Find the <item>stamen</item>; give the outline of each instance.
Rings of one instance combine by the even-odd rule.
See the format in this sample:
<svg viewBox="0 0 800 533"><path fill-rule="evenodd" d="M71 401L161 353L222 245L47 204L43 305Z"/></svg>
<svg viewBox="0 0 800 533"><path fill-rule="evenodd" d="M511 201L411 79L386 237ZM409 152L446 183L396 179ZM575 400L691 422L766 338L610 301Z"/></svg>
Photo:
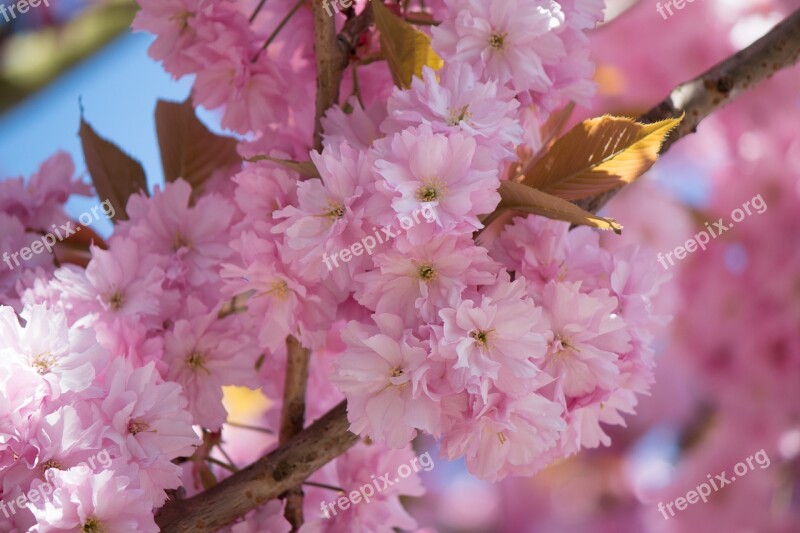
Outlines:
<svg viewBox="0 0 800 533"><path fill-rule="evenodd" d="M125 295L120 292L121 291L116 290L107 298L107 302L110 307L114 310L118 310L125 305Z"/></svg>
<svg viewBox="0 0 800 533"><path fill-rule="evenodd" d="M38 374L43 375L49 372L56 361L51 352L48 351L37 355L33 357L30 364L35 370Z"/></svg>
<svg viewBox="0 0 800 533"><path fill-rule="evenodd" d="M489 342L492 336L494 329L485 331L483 330L475 330L469 333L469 336L473 339L483 348L489 348Z"/></svg>
<svg viewBox="0 0 800 533"><path fill-rule="evenodd" d="M455 109L449 109L449 117L447 123L451 126L455 126L459 124L462 120L469 120L472 115L469 109L469 105L464 105L463 107L457 110Z"/></svg>
<svg viewBox="0 0 800 533"><path fill-rule="evenodd" d="M490 46L498 50L502 50L504 46L504 41L508 33L496 33L491 36L489 40Z"/></svg>
<svg viewBox="0 0 800 533"><path fill-rule="evenodd" d="M149 424L139 417L129 420L127 427L128 433L132 435L136 435L141 432L149 430L150 428Z"/></svg>
<svg viewBox="0 0 800 533"><path fill-rule="evenodd" d="M446 191L446 184L438 178L434 178L429 180L424 180L421 187L416 192L416 199L421 202L433 202L441 199Z"/></svg>
<svg viewBox="0 0 800 533"><path fill-rule="evenodd" d="M186 360L186 364L190 369L194 370L201 369L199 368L205 369L204 365L205 357L202 353L194 351L190 353Z"/></svg>
<svg viewBox="0 0 800 533"><path fill-rule="evenodd" d="M434 269L433 265L427 263L418 266L417 270L417 274L418 278L428 283L435 279L437 276L436 272Z"/></svg>

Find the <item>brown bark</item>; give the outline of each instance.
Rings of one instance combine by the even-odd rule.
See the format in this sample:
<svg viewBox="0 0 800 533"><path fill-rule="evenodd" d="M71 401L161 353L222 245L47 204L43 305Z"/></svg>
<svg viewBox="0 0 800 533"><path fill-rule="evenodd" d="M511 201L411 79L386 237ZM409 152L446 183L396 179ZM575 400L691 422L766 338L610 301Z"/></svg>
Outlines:
<svg viewBox="0 0 800 533"><path fill-rule="evenodd" d="M158 514L156 518L158 524L164 533L213 532L243 516L248 512L272 499L277 498L291 488L300 486L307 477L327 463L345 452L357 442L357 437L348 431L349 425L346 413L346 403L342 402L328 413L274 451L210 489L186 500L169 502Z"/></svg>
<svg viewBox="0 0 800 533"><path fill-rule="evenodd" d="M287 364L279 436L279 444L284 445L293 437L303 430L305 419L306 393L310 359L310 351L302 346L298 340L291 336L286 339L287 347ZM303 495L302 488L298 486L289 490L284 496L286 503L284 515L292 526L292 532L297 531L303 523Z"/></svg>

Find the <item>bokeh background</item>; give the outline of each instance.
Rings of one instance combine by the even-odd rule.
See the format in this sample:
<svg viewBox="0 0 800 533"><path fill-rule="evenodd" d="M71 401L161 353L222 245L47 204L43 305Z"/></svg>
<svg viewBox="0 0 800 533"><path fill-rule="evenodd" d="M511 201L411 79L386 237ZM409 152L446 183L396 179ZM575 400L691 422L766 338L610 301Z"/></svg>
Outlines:
<svg viewBox="0 0 800 533"><path fill-rule="evenodd" d="M424 477L430 494L408 504L425 531L470 533L495 532L800 532L800 151L800 68L786 70L703 122L697 133L674 146L652 171L614 200L607 210L625 226L623 237L604 236L616 245L633 242L652 248L654 268L660 268L655 254L669 252L705 227L758 195L768 206L676 265L659 303L675 317L659 339L656 384L624 426L611 428L612 446L584 452L549 468L533 479L515 478L494 485L471 478L462 464L439 461ZM31 175L42 161L61 148L72 155L80 172L86 171L77 134L81 112L99 133L117 143L143 164L151 187L163 181L153 116L157 99L182 100L188 96L193 80L174 81L146 53L152 37L128 30L136 7L132 1L52 1L8 22L0 18L0 178ZM695 76L755 40L800 3L793 1L751 0L696 0L665 20L653 0L611 1L607 13L608 22L591 34L599 90L591 108L577 111L575 120L607 113L636 116L664 97L673 86ZM656 507L680 497L723 470L730 474L735 464L762 450L770 459L769 466L756 469L667 521ZM227 403L238 420L258 419L266 404L241 391L231 391ZM97 200L75 199L67 206L75 216ZM215 114L200 111L200 116L212 129L219 130ZM100 220L95 229L102 235L110 233L110 221ZM417 448L435 452L435 443L422 440Z"/></svg>

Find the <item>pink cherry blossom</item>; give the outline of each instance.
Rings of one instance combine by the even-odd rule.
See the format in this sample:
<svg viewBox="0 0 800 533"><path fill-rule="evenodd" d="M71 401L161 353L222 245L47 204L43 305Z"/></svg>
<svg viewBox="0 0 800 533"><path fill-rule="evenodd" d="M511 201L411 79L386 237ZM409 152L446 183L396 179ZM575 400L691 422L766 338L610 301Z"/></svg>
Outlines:
<svg viewBox="0 0 800 533"><path fill-rule="evenodd" d="M557 63L565 54L564 46L555 31L564 24L565 16L559 4L552 0L534 3L517 0L501 3L489 3L473 0L462 1L446 0L450 16L438 27L433 30L433 47L447 61L462 62L471 66L479 76L504 84L508 83L517 93L531 89L545 93L554 83L544 70L545 64Z"/></svg>
<svg viewBox="0 0 800 533"><path fill-rule="evenodd" d="M525 294L524 282L520 280L511 283L501 282L491 288L491 293L482 295L478 301L464 300L455 308L443 309L439 312L443 325L439 334L438 355L445 359L455 359L452 373L459 381L456 391L465 390L473 394L481 394L485 402L488 398L489 388L493 385L504 392L519 395L531 388L532 380L540 371L534 360L540 363L547 350L546 337L548 332L540 310Z"/></svg>
<svg viewBox="0 0 800 533"><path fill-rule="evenodd" d="M496 265L488 258L486 250L471 243L469 239L442 236L434 238L423 245L415 246L403 237L398 237L394 242L394 249L374 257L376 269L358 276L355 296L359 303L379 313L398 313L409 325L417 322L417 315L428 321L436 321L439 309L456 305L459 297L468 286L492 284L496 275Z"/></svg>
<svg viewBox="0 0 800 533"><path fill-rule="evenodd" d="M186 313L176 321L172 330L165 335L164 358L168 366L165 378L180 384L189 400L189 409L195 422L209 429L219 429L226 418L226 412L222 404L222 387L228 385L258 386L254 370L257 353L247 334L241 331L238 317L234 315L219 319L217 309L208 310L198 300L189 299Z"/></svg>
<svg viewBox="0 0 800 533"><path fill-rule="evenodd" d="M554 447L565 425L561 416L562 410L561 406L534 392L514 401L501 393L491 392L485 402L478 396L470 396L466 416L445 437L442 445L443 455L449 459L464 456L470 472L481 478L496 481L510 474L532 474L547 464L541 460Z"/></svg>
<svg viewBox="0 0 800 533"><path fill-rule="evenodd" d="M352 321L342 334L343 339L348 346L346 352L336 360L333 379L349 400L348 416L351 422L351 431L380 442L385 440L390 447L398 448L409 442L415 436L417 428L436 435L439 424L437 413L436 397L427 390L427 349L409 330L405 330L399 316L380 314L373 317L377 327L366 327Z"/></svg>
<svg viewBox="0 0 800 533"><path fill-rule="evenodd" d="M620 354L626 352L630 346L624 320L613 312L617 306L616 299L603 290L597 290L589 294L580 293L580 284L550 282L544 288L542 303L552 334L544 369L556 379L558 389L567 397L577 397L594 392L598 388L612 391L619 376L618 360Z"/></svg>
<svg viewBox="0 0 800 533"><path fill-rule="evenodd" d="M207 195L197 201L196 205L190 207L191 186L181 179L166 185L162 191L157 187L152 198L146 199L140 195L131 196L127 209L131 219L121 228L141 246L143 254L152 253L168 258L168 263L164 268L169 279L189 283L196 286L216 280L212 267L231 255L231 251L227 243L227 230L235 210L228 200L212 195Z"/></svg>
<svg viewBox="0 0 800 533"><path fill-rule="evenodd" d="M152 505L142 489L138 488L136 467L129 467L121 471L105 470L93 476L87 469L73 469L66 472L57 472L51 482L54 488L52 501L37 502L32 509L37 520L37 531L44 533L61 533L78 530L89 531L133 531L147 533L159 531L150 512Z"/></svg>
<svg viewBox="0 0 800 533"><path fill-rule="evenodd" d="M381 125L383 133L394 134L406 128L424 124L429 125L434 133L446 133L460 131L474 138L477 143L489 147L496 159L500 161L516 157L515 148L522 140L522 129L515 119L518 102L510 97L506 89L495 82L480 83L473 72L465 63L457 63L451 67L447 67L438 73L427 67L423 68L423 79L413 78L411 90L407 91L396 88L387 104L389 115ZM437 74L442 80L437 82Z"/></svg>
<svg viewBox="0 0 800 533"><path fill-rule="evenodd" d="M398 214L409 215L427 205L433 206L437 214L437 224L446 232L470 233L483 227L476 216L491 212L500 200L496 189L499 185L497 165L493 161L489 150L477 144L474 139L459 133L452 133L448 136L434 133L430 126L424 124L416 128L410 128L388 138L380 147L375 165L392 202L392 207Z"/></svg>
<svg viewBox="0 0 800 533"><path fill-rule="evenodd" d="M173 382L162 383L153 363L134 369L128 361L116 359L104 378L107 394L99 407L110 430L104 436L106 450L112 441L118 447L119 455L138 465L141 488L152 497L154 505L162 505L167 499L164 489L175 489L180 485L179 468L170 461L175 458L191 456L199 440L192 429L192 416L186 409L187 402L178 384Z"/></svg>

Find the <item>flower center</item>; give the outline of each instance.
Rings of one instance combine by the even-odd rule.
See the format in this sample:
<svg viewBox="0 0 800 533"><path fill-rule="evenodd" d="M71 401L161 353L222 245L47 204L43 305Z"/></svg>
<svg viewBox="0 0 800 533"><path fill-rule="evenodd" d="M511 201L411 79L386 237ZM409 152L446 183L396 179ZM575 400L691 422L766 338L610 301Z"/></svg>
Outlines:
<svg viewBox="0 0 800 533"><path fill-rule="evenodd" d="M124 294L120 293L120 291L116 290L107 298L107 302L110 307L114 310L118 310L125 305L125 298Z"/></svg>
<svg viewBox="0 0 800 533"><path fill-rule="evenodd" d="M201 353L196 351L192 351L186 359L186 363L189 368L193 370L196 370L204 367L205 356ZM130 422L129 424L129 431L130 429Z"/></svg>
<svg viewBox="0 0 800 533"><path fill-rule="evenodd" d="M423 181L422 185L416 192L416 199L421 202L432 202L441 199L446 189L445 185L439 178Z"/></svg>
<svg viewBox="0 0 800 533"><path fill-rule="evenodd" d="M274 294L280 301L286 301L289 291L288 285L285 280L277 280L272 283L269 291L267 291L267 294Z"/></svg>
<svg viewBox="0 0 800 533"><path fill-rule="evenodd" d="M61 462L55 459L51 459L41 464L42 473L47 471L47 470L51 469L63 470Z"/></svg>
<svg viewBox="0 0 800 533"><path fill-rule="evenodd" d="M490 339L494 330L490 330L486 331L482 330L474 330L469 333L470 337L475 340L476 344L477 344L482 348L488 348Z"/></svg>
<svg viewBox="0 0 800 533"><path fill-rule="evenodd" d="M555 357L563 357L567 355L570 351L579 351L576 347L571 344L571 339L567 337L563 337L559 335L554 338L553 344L553 349Z"/></svg>
<svg viewBox="0 0 800 533"><path fill-rule="evenodd" d="M404 369L397 367L393 367L390 372L390 381L383 390L389 387L394 387L398 391L403 391L407 387L409 379L405 375ZM396 378L402 378L399 380Z"/></svg>
<svg viewBox="0 0 800 533"><path fill-rule="evenodd" d="M38 374L42 375L47 374L55 363L55 359L52 354L52 352L45 352L32 357L31 365L35 370Z"/></svg>
<svg viewBox="0 0 800 533"><path fill-rule="evenodd" d="M188 20L193 17L193 13L187 12L182 12L173 16L168 20L173 21L180 27L180 33L182 34L185 30L189 28Z"/></svg>
<svg viewBox="0 0 800 533"><path fill-rule="evenodd" d="M146 431L150 428L149 424L145 422L142 418L138 417L134 419L132 419L128 422L127 429L130 434L134 436L141 432Z"/></svg>
<svg viewBox="0 0 800 533"><path fill-rule="evenodd" d="M507 35L507 33L495 33L489 38L489 43L491 47L498 50L502 50L504 46L504 42Z"/></svg>
<svg viewBox="0 0 800 533"><path fill-rule="evenodd" d="M427 264L418 265L417 272L417 277L423 281L427 283L435 279L436 277L436 272L432 264Z"/></svg>
<svg viewBox="0 0 800 533"><path fill-rule="evenodd" d="M89 517L83 525L81 531L83 533L104 533L105 530L102 525L100 521L93 517Z"/></svg>
<svg viewBox="0 0 800 533"><path fill-rule="evenodd" d="M183 248L191 248L191 244L189 240L179 232L177 232L174 238L173 243L173 251L177 251Z"/></svg>
<svg viewBox="0 0 800 533"><path fill-rule="evenodd" d="M459 124L462 120L469 120L472 115L469 109L469 105L465 105L459 109L449 109L449 117L447 123L451 126L455 126Z"/></svg>
<svg viewBox="0 0 800 533"><path fill-rule="evenodd" d="M329 199L328 202L328 211L324 212L323 216L333 220L335 220L343 218L345 214L345 208L339 203L333 200Z"/></svg>

